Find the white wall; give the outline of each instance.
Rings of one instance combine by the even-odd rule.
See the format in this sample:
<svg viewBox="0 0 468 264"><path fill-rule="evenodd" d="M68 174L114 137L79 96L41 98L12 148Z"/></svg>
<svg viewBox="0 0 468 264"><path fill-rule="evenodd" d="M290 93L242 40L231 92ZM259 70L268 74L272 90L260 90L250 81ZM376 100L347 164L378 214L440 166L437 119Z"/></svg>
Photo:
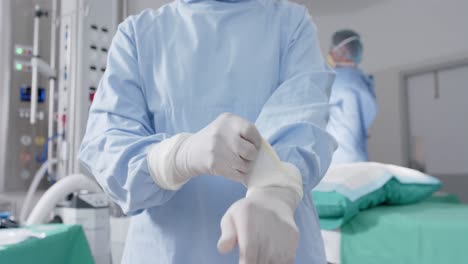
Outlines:
<svg viewBox="0 0 468 264"><path fill-rule="evenodd" d="M137 14L143 10L147 8L152 8L156 9L166 3L172 2L174 0L127 0L128 2L128 14L131 15Z"/></svg>
<svg viewBox="0 0 468 264"><path fill-rule="evenodd" d="M366 58L363 66L374 72L404 65L424 62L431 59L443 57L464 52L468 55L468 18L467 14L468 6L468 0L392 0L347 15L327 16L316 16L315 20L319 27L322 47L327 48L329 44L329 39L335 30L343 28L351 28L361 33L366 45Z"/></svg>
<svg viewBox="0 0 468 264"><path fill-rule="evenodd" d="M465 13L468 9L468 0L391 0L360 11L345 15L327 16L316 16L315 20L319 28L319 35L324 53L328 47L330 37L337 29L348 28L356 30L361 34L365 45L365 59L363 67L374 75L376 82L376 92L378 97L379 113L375 122L370 131L369 149L372 160L397 164L407 165L406 146L406 128L402 119L405 113L403 109L404 105L402 89L400 80L401 72L441 63L445 63L463 58L468 58L468 17Z"/></svg>

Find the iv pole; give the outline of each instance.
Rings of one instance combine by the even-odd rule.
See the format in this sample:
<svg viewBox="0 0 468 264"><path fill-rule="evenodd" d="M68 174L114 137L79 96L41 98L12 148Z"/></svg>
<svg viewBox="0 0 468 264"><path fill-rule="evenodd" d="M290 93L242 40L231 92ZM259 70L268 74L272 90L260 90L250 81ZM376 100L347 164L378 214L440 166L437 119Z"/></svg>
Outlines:
<svg viewBox="0 0 468 264"><path fill-rule="evenodd" d="M49 100L48 123L48 140L52 139L54 135L54 124L55 94L56 72L55 66L56 62L56 40L57 4L57 0L52 0L51 40L50 57L50 65L40 58L39 53L39 40L40 30L39 26L41 17L48 16L47 11L41 10L39 5L36 5L35 9L34 26L33 55L31 61L32 71L31 94L30 122L33 126L36 122L36 120L38 89L38 73L45 75L49 80ZM53 159L53 147L48 147L47 158L48 160ZM52 164L50 164L47 171L52 172Z"/></svg>

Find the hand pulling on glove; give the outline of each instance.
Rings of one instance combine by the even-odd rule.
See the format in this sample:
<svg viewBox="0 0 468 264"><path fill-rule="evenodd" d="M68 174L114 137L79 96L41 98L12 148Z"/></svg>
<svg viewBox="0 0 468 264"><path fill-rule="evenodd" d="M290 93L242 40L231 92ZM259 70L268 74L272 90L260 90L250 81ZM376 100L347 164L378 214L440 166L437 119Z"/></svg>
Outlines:
<svg viewBox="0 0 468 264"><path fill-rule="evenodd" d="M230 252L237 244L239 248L239 264L289 264L294 262L299 239L299 233L294 218L294 212L303 195L302 182L300 172L294 165L281 162L269 144L263 141L261 149L252 171L246 178L245 184L249 188L246 197L233 204L222 218L221 225L222 234L218 244L218 250L222 253Z"/></svg>
<svg viewBox="0 0 468 264"><path fill-rule="evenodd" d="M161 188L169 190L177 190L194 176L206 174L222 176L239 182L243 182L246 176L250 171L257 156L261 143L261 137L254 124L235 115L227 113L223 113L206 127L194 134L182 133L156 144L149 150L147 159L152 177Z"/></svg>

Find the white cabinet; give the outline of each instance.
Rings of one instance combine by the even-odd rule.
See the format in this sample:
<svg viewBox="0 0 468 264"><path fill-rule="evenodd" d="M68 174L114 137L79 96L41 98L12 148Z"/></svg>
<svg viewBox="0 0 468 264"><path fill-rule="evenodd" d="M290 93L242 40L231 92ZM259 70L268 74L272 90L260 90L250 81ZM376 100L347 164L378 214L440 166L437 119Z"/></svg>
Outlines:
<svg viewBox="0 0 468 264"><path fill-rule="evenodd" d="M410 156L412 166L420 169L424 169L427 173L435 175L468 175L468 65L407 77L406 82L408 100Z"/></svg>

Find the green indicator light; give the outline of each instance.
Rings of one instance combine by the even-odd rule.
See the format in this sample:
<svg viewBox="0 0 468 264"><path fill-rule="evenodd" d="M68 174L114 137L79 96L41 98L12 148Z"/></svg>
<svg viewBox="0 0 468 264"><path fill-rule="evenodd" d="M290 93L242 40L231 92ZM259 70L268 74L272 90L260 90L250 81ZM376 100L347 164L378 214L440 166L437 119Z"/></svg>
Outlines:
<svg viewBox="0 0 468 264"><path fill-rule="evenodd" d="M23 50L24 52L23 48L18 47L17 49L16 47L16 53L19 55L23 54Z"/></svg>
<svg viewBox="0 0 468 264"><path fill-rule="evenodd" d="M23 65L21 63L17 63L16 66L16 70L21 71L23 69Z"/></svg>

